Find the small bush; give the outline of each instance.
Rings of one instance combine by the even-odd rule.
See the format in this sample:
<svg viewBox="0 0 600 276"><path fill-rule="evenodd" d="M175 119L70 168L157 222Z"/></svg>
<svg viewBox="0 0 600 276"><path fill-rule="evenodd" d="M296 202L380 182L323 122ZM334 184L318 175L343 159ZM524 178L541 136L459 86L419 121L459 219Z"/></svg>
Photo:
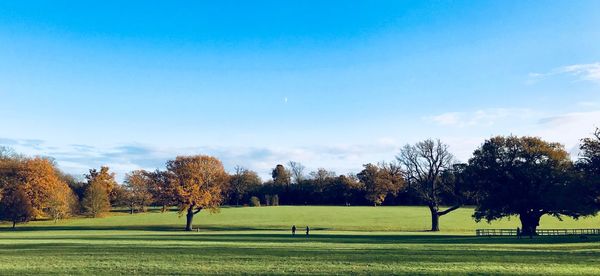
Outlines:
<svg viewBox="0 0 600 276"><path fill-rule="evenodd" d="M260 199L258 197L254 196L253 195L250 199L250 206L255 207L259 207L261 206Z"/></svg>

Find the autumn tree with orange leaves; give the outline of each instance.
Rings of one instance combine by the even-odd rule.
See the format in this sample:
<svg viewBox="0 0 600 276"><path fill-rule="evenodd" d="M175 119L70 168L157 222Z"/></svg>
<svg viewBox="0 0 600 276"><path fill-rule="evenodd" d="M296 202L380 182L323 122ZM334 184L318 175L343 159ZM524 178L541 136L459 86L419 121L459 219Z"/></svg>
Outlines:
<svg viewBox="0 0 600 276"><path fill-rule="evenodd" d="M205 209L215 212L224 199L223 194L227 186L229 176L225 171L221 161L214 157L201 155L195 156L179 156L174 160L167 161L167 171L169 174L169 182L173 189L174 197L178 205L180 214L186 213L186 231L192 231L192 223L194 215Z"/></svg>
<svg viewBox="0 0 600 276"><path fill-rule="evenodd" d="M127 204L130 208L132 214L135 209L142 212L146 212L146 207L152 204L153 200L151 190L153 181L151 173L143 170L137 170L130 173L125 176L125 188L128 195L127 200Z"/></svg>
<svg viewBox="0 0 600 276"><path fill-rule="evenodd" d="M35 157L37 158L28 159L23 162L22 167L19 173L22 181L24 190L30 199L35 218L48 217L55 220L70 216L74 211L72 209L75 195L65 182L61 180L55 166L51 160L45 158Z"/></svg>
<svg viewBox="0 0 600 276"><path fill-rule="evenodd" d="M102 166L99 171L95 169L90 169L88 174L85 176L87 180L88 184L97 183L105 189L111 203L116 199L116 194L115 187L118 185L115 179L115 173L110 172L109 166Z"/></svg>
<svg viewBox="0 0 600 276"><path fill-rule="evenodd" d="M88 184L82 202L83 208L86 214L93 217L97 217L110 210L111 204L112 201L116 200L116 191L117 183L115 179L115 174L110 172L108 166L102 166L100 171L92 168L86 177Z"/></svg>
<svg viewBox="0 0 600 276"><path fill-rule="evenodd" d="M15 155L4 155L0 157L0 188L2 188L2 202L0 210L0 217L12 221L13 225L19 222L25 222L31 219L42 218L48 218L56 220L70 216L77 212L77 200L74 194L68 185L62 180L60 171L56 167L53 161L47 158L38 157L32 158L27 158Z"/></svg>

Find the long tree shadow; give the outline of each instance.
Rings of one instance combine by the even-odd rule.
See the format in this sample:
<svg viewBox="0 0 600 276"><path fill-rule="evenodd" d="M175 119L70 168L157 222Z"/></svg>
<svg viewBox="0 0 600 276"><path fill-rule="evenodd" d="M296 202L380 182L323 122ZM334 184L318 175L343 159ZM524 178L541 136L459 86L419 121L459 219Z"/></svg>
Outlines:
<svg viewBox="0 0 600 276"><path fill-rule="evenodd" d="M368 244L460 244L468 245L473 244L546 244L573 243L583 243L600 242L600 237L590 237L583 239L575 236L555 237L537 237L533 239L521 239L506 237L485 238L470 236L442 235L391 234L379 235L367 234L312 234L308 237L301 235L293 237L289 234L255 233L213 234L215 233L200 233L196 235L159 235L167 240L178 239L182 238L189 241L211 241L234 242L244 242L248 243L255 242L286 243L304 243L308 242L327 243Z"/></svg>
<svg viewBox="0 0 600 276"><path fill-rule="evenodd" d="M14 229L10 227L0 227L0 233L5 232L33 232L56 231L79 231L83 232L88 231L147 231L170 232L184 232L184 226L179 224L175 225L126 225L122 226L82 225L49 225L37 226L21 225ZM203 225L195 228L197 230L191 232L221 232L244 231L285 231L281 227L273 226L264 226L260 227L252 226L233 226L211 225ZM329 228L313 227L311 231L326 231L330 230Z"/></svg>
<svg viewBox="0 0 600 276"><path fill-rule="evenodd" d="M171 232L181 230L182 228L181 226L169 225L143 225L137 226L133 225L121 226L97 226L99 225L83 226L58 225L38 226L30 226L24 225L22 226L18 226L14 229L7 227L0 228L0 233L8 233L12 232L16 233L23 232L33 232L56 231L74 231L78 232L99 231L158 231Z"/></svg>
<svg viewBox="0 0 600 276"><path fill-rule="evenodd" d="M354 232L342 233L318 233L327 229L319 229L315 228L310 236L299 234L293 237L286 231L276 227L247 227L205 226L197 232L183 232L180 225L158 225L156 226L128 226L124 227L104 226L47 226L21 227L14 231L5 229L2 233L25 233L29 232L33 235L20 235L16 236L4 235L0 240L6 239L23 240L70 240L74 239L97 240L175 241L205 242L210 241L214 242L273 243L304 243L308 242L325 243L370 244L454 244L458 245L487 244L548 244L571 243L591 243L600 242L600 236L589 236L584 238L577 236L548 236L519 239L515 237L481 237L457 235L400 233L378 234L373 234L366 232L358 234ZM69 235L59 235L50 237L45 235L35 236L39 231L70 231ZM87 235L91 231L107 231L107 234L97 233ZM127 231L144 231L149 233L137 234ZM267 231L272 233L259 233Z"/></svg>

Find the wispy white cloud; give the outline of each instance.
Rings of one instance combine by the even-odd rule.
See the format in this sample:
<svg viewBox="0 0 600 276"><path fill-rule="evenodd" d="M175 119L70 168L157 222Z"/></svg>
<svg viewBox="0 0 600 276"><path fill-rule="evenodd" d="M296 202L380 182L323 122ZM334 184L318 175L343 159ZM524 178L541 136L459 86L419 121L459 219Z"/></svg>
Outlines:
<svg viewBox="0 0 600 276"><path fill-rule="evenodd" d="M559 73L568 73L577 76L583 80L594 81L600 81L600 63L592 63L590 64L578 64L566 66L559 68Z"/></svg>
<svg viewBox="0 0 600 276"><path fill-rule="evenodd" d="M432 116L428 116L424 118L425 120L433 122L443 126L456 126L465 125L466 123L463 119L465 113L459 112L449 112L445 113Z"/></svg>
<svg viewBox="0 0 600 276"><path fill-rule="evenodd" d="M566 113L548 117L540 118L539 123L539 128L535 130L535 134L545 138L563 143L569 149L578 145L582 138L590 136L595 127L600 127L600 110L594 110L596 111Z"/></svg>
<svg viewBox="0 0 600 276"><path fill-rule="evenodd" d="M425 118L432 124L456 128L458 131L450 132L445 136L441 138L450 145L452 150L461 161L467 161L474 149L491 136L496 135L524 135L541 137L546 140L563 144L573 158L577 158L579 143L582 138L590 136L595 127L600 127L600 110L596 109L588 111L573 112L550 114L527 109L521 110L501 109L501 111L491 112L476 111L472 112L449 112ZM481 127L494 125L490 128Z"/></svg>
<svg viewBox="0 0 600 276"><path fill-rule="evenodd" d="M121 180L127 172L138 169L153 170L159 168L164 168L166 161L180 155L205 154L215 156L222 160L227 169L232 169L235 165L240 165L256 171L265 179L269 178L271 169L278 164L284 164L291 160L303 163L307 166L309 170L325 167L342 174L359 171L363 163L374 162L392 159L399 148L399 143L391 138L382 138L370 144L352 145L339 145L288 147L224 147L218 146L165 148L135 144L110 147L100 147L80 144L74 145L55 146L44 141L36 140L36 143L28 143L24 140L16 139L1 139L0 143L12 147L18 152L30 155L38 155L54 157L61 169L73 174L81 176L91 168L97 168L104 165L109 166Z"/></svg>
<svg viewBox="0 0 600 276"><path fill-rule="evenodd" d="M574 127L579 126L580 123L588 124L596 122L596 123L600 123L600 111L592 111L590 112L578 112L566 113L548 117L541 118L539 121L540 124L545 125L557 126L562 125L568 125Z"/></svg>
<svg viewBox="0 0 600 276"><path fill-rule="evenodd" d="M577 105L581 107L590 108L600 107L600 103L591 101L581 101L583 102L578 102Z"/></svg>
<svg viewBox="0 0 600 276"><path fill-rule="evenodd" d="M559 67L545 73L529 73L530 82L535 82L545 78L557 75L569 75L574 77L578 80L587 81L600 82L600 61L595 63L581 64L576 64Z"/></svg>
<svg viewBox="0 0 600 276"><path fill-rule="evenodd" d="M513 118L532 118L537 113L530 109L504 108L493 108L491 109L484 109L471 112L449 112L431 116L424 117L423 119L429 122L432 122L438 125L443 126L462 127L460 128L470 127L493 126L499 121Z"/></svg>

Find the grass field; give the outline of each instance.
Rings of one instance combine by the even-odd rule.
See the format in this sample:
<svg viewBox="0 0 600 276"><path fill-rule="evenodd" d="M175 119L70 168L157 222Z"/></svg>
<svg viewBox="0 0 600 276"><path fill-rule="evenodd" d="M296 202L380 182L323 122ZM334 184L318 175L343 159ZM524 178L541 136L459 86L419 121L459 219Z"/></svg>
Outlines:
<svg viewBox="0 0 600 276"><path fill-rule="evenodd" d="M429 219L427 208L412 207L263 207L259 208L223 208L219 214L202 214L196 217L194 224L202 229L198 232L188 233L181 231L185 220L174 213L152 213L132 215L117 212L100 219L72 219L56 223L45 221L19 225L17 231L12 231L4 224L0 232L0 274L284 274L507 274L577 274L600 275L600 237L537 237L533 239L497 238L477 238L472 235L475 228L517 228L518 219L500 221L491 225L472 222L472 209L461 209L441 219L442 232L433 234L426 231ZM590 218L574 221L566 218L564 222L548 217L543 219L541 228L600 228L600 218ZM311 237L290 237L288 229L295 223L300 229L309 224L313 230Z"/></svg>

